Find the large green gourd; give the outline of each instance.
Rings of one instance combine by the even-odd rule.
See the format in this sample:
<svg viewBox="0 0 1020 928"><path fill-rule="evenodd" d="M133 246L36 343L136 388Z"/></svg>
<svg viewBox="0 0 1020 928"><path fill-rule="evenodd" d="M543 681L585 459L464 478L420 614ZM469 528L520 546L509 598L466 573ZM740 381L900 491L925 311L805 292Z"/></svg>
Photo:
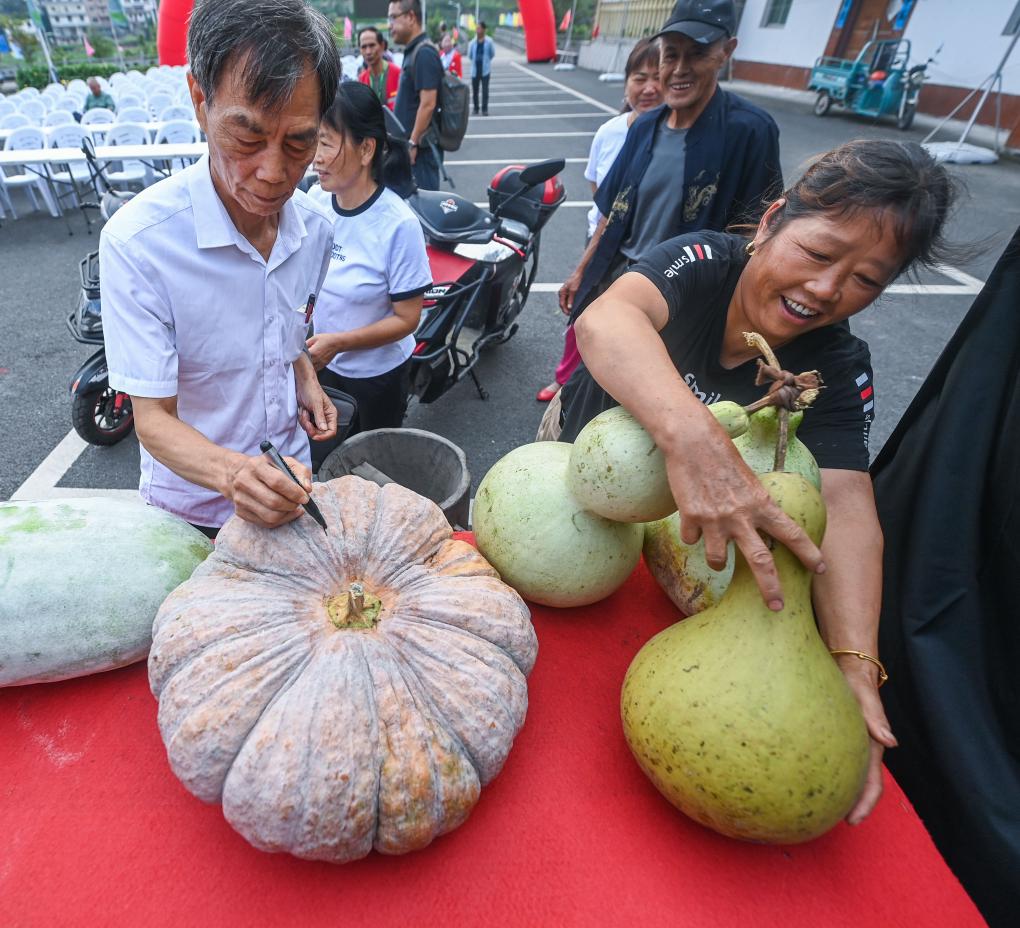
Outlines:
<svg viewBox="0 0 1020 928"><path fill-rule="evenodd" d="M710 568L705 559L703 540L690 546L681 540L681 521L678 512L667 517L647 524L645 528L644 553L646 564L655 579L677 607L686 615L693 615L719 602L733 575L733 544L729 544L726 567L718 572ZM761 475L773 469L779 430L778 414L775 407L767 407L752 414L746 431L734 438L734 443L749 467ZM803 411L790 414L788 447L784 470L803 475L818 489L821 485L819 469L811 453L795 435L804 415Z"/></svg>
<svg viewBox="0 0 1020 928"><path fill-rule="evenodd" d="M738 552L732 582L719 603L662 631L640 650L628 670L622 691L621 708L625 737L641 768L670 802L695 820L725 835L753 841L786 844L806 841L825 833L849 812L864 782L869 756L868 732L856 700L816 629L810 595L811 575L788 550L777 544L773 553L784 592L785 608L777 614L766 609L748 564ZM761 479L775 500L819 544L824 533L825 509L819 492L802 475L772 472Z"/></svg>
<svg viewBox="0 0 1020 928"><path fill-rule="evenodd" d="M203 534L182 520L144 503L104 498L85 498L0 504L0 686L54 681L116 668L145 658L150 646L153 620L166 595L188 578L213 547Z"/></svg>

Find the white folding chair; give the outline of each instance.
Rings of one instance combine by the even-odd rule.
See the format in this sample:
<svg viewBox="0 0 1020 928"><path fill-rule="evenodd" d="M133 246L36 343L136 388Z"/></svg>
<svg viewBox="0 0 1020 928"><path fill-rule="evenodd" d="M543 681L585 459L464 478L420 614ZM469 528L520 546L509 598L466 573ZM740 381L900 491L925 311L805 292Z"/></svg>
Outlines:
<svg viewBox="0 0 1020 928"><path fill-rule="evenodd" d="M66 90L67 93L73 93L77 95L83 95L88 93L89 89L86 82L78 77L69 81ZM102 90L104 84L108 84L104 78L97 78Z"/></svg>
<svg viewBox="0 0 1020 928"><path fill-rule="evenodd" d="M119 110L129 107L138 107L147 109L145 102L145 97L137 93L126 91L119 95L115 95L115 100Z"/></svg>
<svg viewBox="0 0 1020 928"><path fill-rule="evenodd" d="M38 210L40 199L52 216L59 217L60 213L52 197L50 189L43 175L37 170L31 170L21 166L0 167L0 171L4 176L4 184L8 190L24 189L31 200L34 209ZM32 126L24 126L15 129L6 140L3 150L10 151L40 150L46 148L46 139L42 129ZM12 216L18 217L11 204Z"/></svg>
<svg viewBox="0 0 1020 928"><path fill-rule="evenodd" d="M160 91L149 95L147 101L147 106L152 120L158 120L163 110L173 105L174 99L171 94Z"/></svg>
<svg viewBox="0 0 1020 928"><path fill-rule="evenodd" d="M147 108L139 106L126 106L118 109L115 122L120 123L125 122L140 123L146 123L151 122Z"/></svg>
<svg viewBox="0 0 1020 928"><path fill-rule="evenodd" d="M21 113L26 116L37 125L41 125L43 119L47 111L46 107L41 101L41 97L23 100L20 107Z"/></svg>
<svg viewBox="0 0 1020 928"><path fill-rule="evenodd" d="M74 124L74 119L71 112L64 109L55 109L45 115L43 122L43 126L48 128L60 125Z"/></svg>
<svg viewBox="0 0 1020 928"><path fill-rule="evenodd" d="M41 93L43 96L48 95L53 95L62 96L65 91L63 85L56 83L50 83L43 89Z"/></svg>
<svg viewBox="0 0 1020 928"><path fill-rule="evenodd" d="M115 122L116 116L114 112L104 107L99 107L86 111L81 118L81 126L85 127L97 145L102 144L108 127Z"/></svg>
<svg viewBox="0 0 1020 928"><path fill-rule="evenodd" d="M200 130L196 123L190 120L172 120L161 125L156 133L154 144L188 144L200 141ZM176 158L174 159L164 159L163 164L172 174L191 164L191 159Z"/></svg>
<svg viewBox="0 0 1020 928"><path fill-rule="evenodd" d="M69 93L56 100L53 111L62 110L70 114L83 111L83 102L75 95Z"/></svg>
<svg viewBox="0 0 1020 928"><path fill-rule="evenodd" d="M4 173L0 169L0 218L2 218L9 212L14 219L18 218L6 186Z"/></svg>
<svg viewBox="0 0 1020 928"><path fill-rule="evenodd" d="M69 188L66 194L58 192L58 200L68 195L75 206L80 205L79 189L81 185L88 185L91 181L91 174L87 164L83 162L76 162L64 164L53 162L50 169L50 175L55 184ZM71 121L73 123L57 126L49 130L47 138L48 147L80 150L82 143L89 134L86 128Z"/></svg>
<svg viewBox="0 0 1020 928"><path fill-rule="evenodd" d="M24 114L16 111L5 116L0 116L0 129L15 129L32 125L32 120Z"/></svg>
<svg viewBox="0 0 1020 928"><path fill-rule="evenodd" d="M40 95L40 91L34 87L29 86L19 90L16 96L23 97L36 97Z"/></svg>
<svg viewBox="0 0 1020 928"><path fill-rule="evenodd" d="M136 69L131 69L126 72L126 76L135 83L141 84L145 78L142 72Z"/></svg>
<svg viewBox="0 0 1020 928"><path fill-rule="evenodd" d="M159 121L164 122L179 120L194 121L195 117L193 108L189 105L179 103L168 106L161 111L157 117Z"/></svg>
<svg viewBox="0 0 1020 928"><path fill-rule="evenodd" d="M12 102L6 99L0 97L0 118L15 113L19 112L18 107Z"/></svg>
<svg viewBox="0 0 1020 928"><path fill-rule="evenodd" d="M107 161L103 173L111 188L117 188L140 182L142 186L147 186L153 182L152 171L148 165L138 160L128 160L124 161ZM143 123L118 122L109 129L105 141L106 146L129 145L144 145L149 143L149 135L147 127Z"/></svg>

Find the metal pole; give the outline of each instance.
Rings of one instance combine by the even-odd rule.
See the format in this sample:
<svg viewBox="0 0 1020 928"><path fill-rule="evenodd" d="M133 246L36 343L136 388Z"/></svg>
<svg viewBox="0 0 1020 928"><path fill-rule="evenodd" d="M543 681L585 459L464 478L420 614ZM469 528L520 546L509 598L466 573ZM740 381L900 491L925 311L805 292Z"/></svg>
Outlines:
<svg viewBox="0 0 1020 928"><path fill-rule="evenodd" d="M115 27L111 12L109 8L109 4L107 4L108 19L110 23L112 37L116 48L119 65L122 71L126 71L126 67L123 56L122 50L119 42L119 38Z"/></svg>
<svg viewBox="0 0 1020 928"><path fill-rule="evenodd" d="M996 83L1000 85L1000 95L1001 97L1002 71L1020 37L1020 28L1013 35L1010 43L1003 57L993 75L979 102L973 112L960 139L961 145L973 126L986 100ZM996 146L998 140L996 136Z"/></svg>
<svg viewBox="0 0 1020 928"><path fill-rule="evenodd" d="M619 82L625 80L625 74L616 70L618 60L622 45L626 40L626 35L630 2L623 2L623 15L621 25L620 34L615 51L611 67L608 71L599 76L599 80L605 82Z"/></svg>
<svg viewBox="0 0 1020 928"><path fill-rule="evenodd" d="M576 12L577 0L573 0L570 19L568 27L568 33L564 48L564 51L568 51L570 47Z"/></svg>

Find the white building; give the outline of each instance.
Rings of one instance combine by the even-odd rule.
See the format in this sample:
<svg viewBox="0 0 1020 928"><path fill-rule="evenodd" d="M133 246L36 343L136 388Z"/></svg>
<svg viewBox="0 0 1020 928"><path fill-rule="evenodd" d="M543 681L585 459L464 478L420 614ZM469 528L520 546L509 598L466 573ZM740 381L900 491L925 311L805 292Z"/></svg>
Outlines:
<svg viewBox="0 0 1020 928"><path fill-rule="evenodd" d="M1001 61L1020 25L1020 0L775 0L735 0L739 22L732 77L805 90L812 65L823 55L853 58L870 38L905 38L911 42L911 65L924 62L941 45L936 61L930 65L918 105L922 112L938 116L946 115L987 78ZM667 19L673 0L600 0L596 15L600 37L580 48L580 65L599 70L621 70L635 38L655 33ZM1007 135L1007 147L1020 148L1020 42L1003 73L1001 124ZM995 100L987 102L978 120L983 124L995 124ZM968 104L957 117L968 118L974 104Z"/></svg>
<svg viewBox="0 0 1020 928"><path fill-rule="evenodd" d="M147 24L156 22L157 14L157 0L122 0L122 9L132 31L138 31Z"/></svg>
<svg viewBox="0 0 1020 928"><path fill-rule="evenodd" d="M933 115L945 115L988 77L1002 59L1020 25L1020 0L882 0L746 0L739 28L733 75L738 78L799 88L806 87L811 67L821 55L853 58L870 38L904 38L911 42L911 64L922 63L942 46L927 72L928 78L920 94L919 109ZM1020 148L1020 47L1003 74L1002 123L1009 147ZM995 106L986 104L979 122L994 124ZM969 116L973 104L969 104L959 116Z"/></svg>
<svg viewBox="0 0 1020 928"><path fill-rule="evenodd" d="M126 26L119 21L112 25L108 0L42 0L42 5L48 13L54 39L58 43L80 42L85 33L91 31L109 35L115 32L138 31L148 23L155 23L157 15L157 0L122 0L121 7L127 22Z"/></svg>
<svg viewBox="0 0 1020 928"><path fill-rule="evenodd" d="M42 5L48 14L54 40L61 43L79 42L90 27L86 0L46 0Z"/></svg>

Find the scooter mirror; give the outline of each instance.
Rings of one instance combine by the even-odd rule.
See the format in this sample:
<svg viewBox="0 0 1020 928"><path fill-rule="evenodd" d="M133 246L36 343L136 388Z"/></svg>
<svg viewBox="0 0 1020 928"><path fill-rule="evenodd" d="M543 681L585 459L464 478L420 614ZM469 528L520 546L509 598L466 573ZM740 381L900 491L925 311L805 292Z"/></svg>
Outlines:
<svg viewBox="0 0 1020 928"><path fill-rule="evenodd" d="M528 166L519 173L519 182L526 187L533 187L544 183L554 177L565 168L565 160L561 158L541 162Z"/></svg>

